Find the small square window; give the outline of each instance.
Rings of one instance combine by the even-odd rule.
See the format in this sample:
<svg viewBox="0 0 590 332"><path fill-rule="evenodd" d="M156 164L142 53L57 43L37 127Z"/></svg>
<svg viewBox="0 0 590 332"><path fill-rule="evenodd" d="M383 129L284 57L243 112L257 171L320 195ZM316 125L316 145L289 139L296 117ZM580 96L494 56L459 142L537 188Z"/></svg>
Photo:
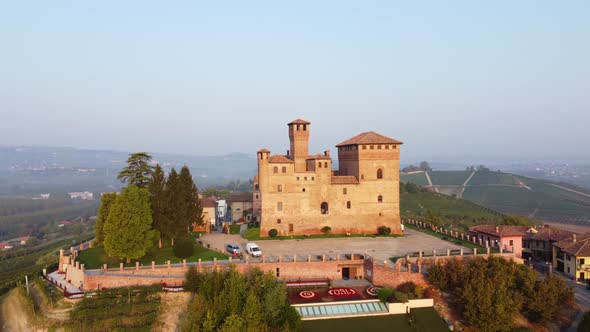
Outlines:
<svg viewBox="0 0 590 332"><path fill-rule="evenodd" d="M281 219L277 219L277 224L281 224Z"/></svg>
<svg viewBox="0 0 590 332"><path fill-rule="evenodd" d="M389 149L390 146L389 145L385 145L385 149Z"/></svg>
<svg viewBox="0 0 590 332"><path fill-rule="evenodd" d="M374 149L374 145L370 145L370 149Z"/></svg>
<svg viewBox="0 0 590 332"><path fill-rule="evenodd" d="M378 144L377 149L382 149L382 147L383 146L379 145Z"/></svg>
<svg viewBox="0 0 590 332"><path fill-rule="evenodd" d="M315 177L312 177L311 180L314 181L315 179Z"/></svg>
<svg viewBox="0 0 590 332"><path fill-rule="evenodd" d="M306 192L306 189L304 188L302 188L302 192Z"/></svg>
<svg viewBox="0 0 590 332"><path fill-rule="evenodd" d="M366 145L363 145L362 148L364 151L366 149Z"/></svg>

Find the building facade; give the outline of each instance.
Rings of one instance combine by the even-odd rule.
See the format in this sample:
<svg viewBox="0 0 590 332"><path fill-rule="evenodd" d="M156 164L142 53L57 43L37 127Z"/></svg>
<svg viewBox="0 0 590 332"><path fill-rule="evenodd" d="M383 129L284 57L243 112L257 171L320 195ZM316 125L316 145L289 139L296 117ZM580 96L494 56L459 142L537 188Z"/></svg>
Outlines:
<svg viewBox="0 0 590 332"><path fill-rule="evenodd" d="M248 222L252 221L253 198L253 194L249 192L244 192L240 193L232 193L228 199L229 203L229 211L231 211L231 221L235 223L238 222Z"/></svg>
<svg viewBox="0 0 590 332"><path fill-rule="evenodd" d="M590 233L588 233L578 237L575 233L568 239L557 242L553 244L553 266L559 271L563 272L573 279L584 282L590 279Z"/></svg>
<svg viewBox="0 0 590 332"><path fill-rule="evenodd" d="M553 227L546 226L539 228L535 228L533 232L529 232L523 239L523 258L528 259L532 259L539 261L551 262L553 253L553 243L569 239L576 233Z"/></svg>
<svg viewBox="0 0 590 332"><path fill-rule="evenodd" d="M521 258L522 254L523 238L532 228L526 226L500 225L486 224L484 225L477 225L469 228L470 236L475 237L484 245L492 247L503 248L501 250L513 252L517 258Z"/></svg>
<svg viewBox="0 0 590 332"><path fill-rule="evenodd" d="M338 169L334 169L330 151L326 151L322 154L310 155L308 149L311 125L308 121L298 119L288 124L290 147L286 155L271 155L270 150L262 149L257 152L258 173L254 180L253 204L254 216L260 219L260 236L268 236L270 230L276 229L279 235L293 235L320 234L325 226L331 227L331 233L349 234L375 234L380 226L390 227L392 232L397 234L401 233L399 206L399 173L400 141L372 132L363 133L337 145L339 165Z"/></svg>

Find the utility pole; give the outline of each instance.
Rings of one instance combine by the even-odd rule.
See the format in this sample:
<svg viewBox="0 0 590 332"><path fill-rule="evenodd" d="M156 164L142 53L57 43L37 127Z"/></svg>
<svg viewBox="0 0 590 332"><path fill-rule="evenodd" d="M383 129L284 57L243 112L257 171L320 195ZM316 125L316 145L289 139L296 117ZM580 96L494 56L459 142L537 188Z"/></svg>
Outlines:
<svg viewBox="0 0 590 332"><path fill-rule="evenodd" d="M25 280L26 284L27 295L30 296L29 291L29 287L28 276L25 276Z"/></svg>

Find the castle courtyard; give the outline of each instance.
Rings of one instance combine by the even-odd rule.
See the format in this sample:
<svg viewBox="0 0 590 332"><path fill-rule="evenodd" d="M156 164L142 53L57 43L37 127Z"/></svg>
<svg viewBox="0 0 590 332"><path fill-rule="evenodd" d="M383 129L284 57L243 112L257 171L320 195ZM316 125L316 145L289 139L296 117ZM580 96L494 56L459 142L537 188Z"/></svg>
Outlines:
<svg viewBox="0 0 590 332"><path fill-rule="evenodd" d="M282 256L286 257L314 255L325 255L329 257L353 253L366 254L380 261L387 260L391 257L398 257L420 251L431 253L434 248L439 254L446 253L446 249L466 249L464 247L421 232L406 228L403 237L362 237L340 238L310 239L278 240L266 240L256 241L265 256ZM233 235L218 233L211 233L202 235L201 240L204 246L209 245L211 249L224 252L226 244L233 243L238 245L244 253L248 241L239 235ZM259 259L250 257L251 261Z"/></svg>

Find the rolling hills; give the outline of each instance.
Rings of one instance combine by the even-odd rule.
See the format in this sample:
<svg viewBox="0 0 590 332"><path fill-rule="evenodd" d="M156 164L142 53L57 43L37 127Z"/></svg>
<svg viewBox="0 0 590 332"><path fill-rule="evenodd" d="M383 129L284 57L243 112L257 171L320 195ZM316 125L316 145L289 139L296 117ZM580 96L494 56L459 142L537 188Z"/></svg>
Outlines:
<svg viewBox="0 0 590 332"><path fill-rule="evenodd" d="M505 214L521 215L540 220L562 223L583 224L590 224L590 193L586 190L570 184L552 182L545 180L535 179L508 173L483 170L478 171L435 171L407 174L402 173L400 178L401 182L411 182L425 187L435 192L457 197Z"/></svg>

